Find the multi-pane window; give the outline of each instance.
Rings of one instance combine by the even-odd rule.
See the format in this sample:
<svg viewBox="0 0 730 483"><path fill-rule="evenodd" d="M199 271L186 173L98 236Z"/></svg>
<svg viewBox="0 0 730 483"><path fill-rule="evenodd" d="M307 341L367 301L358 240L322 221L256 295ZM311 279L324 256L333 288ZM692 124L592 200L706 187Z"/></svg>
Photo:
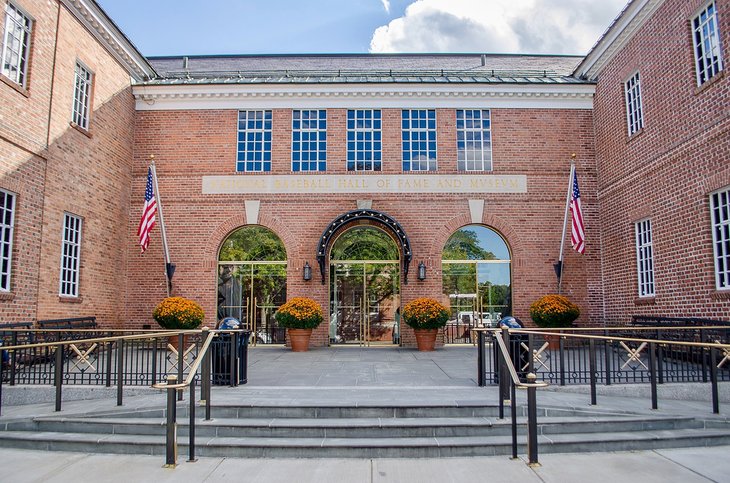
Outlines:
<svg viewBox="0 0 730 483"><path fill-rule="evenodd" d="M89 117L90 101L92 81L92 73L81 64L77 62L75 69L75 81L72 120L76 125L83 129L88 130L89 126Z"/></svg>
<svg viewBox="0 0 730 483"><path fill-rule="evenodd" d="M359 109L357 110L348 110L347 117L347 171L381 171L382 145L382 133L381 110Z"/></svg>
<svg viewBox="0 0 730 483"><path fill-rule="evenodd" d="M456 110L457 143L457 165L459 171L492 171L491 131L490 110Z"/></svg>
<svg viewBox="0 0 730 483"><path fill-rule="evenodd" d="M15 195L6 191L0 190L0 291L10 291L10 284L13 236L14 224L15 202Z"/></svg>
<svg viewBox="0 0 730 483"><path fill-rule="evenodd" d="M716 288L719 290L730 289L730 186L720 191L713 193L710 198L713 239L713 249L715 265L716 283Z"/></svg>
<svg viewBox="0 0 730 483"><path fill-rule="evenodd" d="M403 171L437 171L436 122L436 110L427 110L402 110L402 139Z"/></svg>
<svg viewBox="0 0 730 483"><path fill-rule="evenodd" d="M629 137L644 127L642 102L640 84L640 77L637 71L625 84L625 92L627 119L628 131Z"/></svg>
<svg viewBox="0 0 730 483"><path fill-rule="evenodd" d="M32 21L27 15L11 3L7 3L5 11L5 17L1 72L4 75L21 86L25 86L26 82L28 60Z"/></svg>
<svg viewBox="0 0 730 483"><path fill-rule="evenodd" d="M236 171L255 172L266 172L271 171L272 127L272 111L240 111L238 117L238 149Z"/></svg>
<svg viewBox="0 0 730 483"><path fill-rule="evenodd" d="M77 297L79 293L80 248L81 242L82 218L68 213L65 213L64 217L62 249L61 256L60 285L59 292L60 296Z"/></svg>
<svg viewBox="0 0 730 483"><path fill-rule="evenodd" d="M296 172L303 171L326 171L326 110L293 110L292 137L292 171Z"/></svg>
<svg viewBox="0 0 730 483"><path fill-rule="evenodd" d="M694 52L697 80L698 85L702 85L723 70L720 45L720 37L718 29L718 19L715 1L712 0L692 21Z"/></svg>
<svg viewBox="0 0 730 483"><path fill-rule="evenodd" d="M653 253L651 221L647 219L635 223L636 248L637 266L639 296L644 297L655 296L654 281Z"/></svg>

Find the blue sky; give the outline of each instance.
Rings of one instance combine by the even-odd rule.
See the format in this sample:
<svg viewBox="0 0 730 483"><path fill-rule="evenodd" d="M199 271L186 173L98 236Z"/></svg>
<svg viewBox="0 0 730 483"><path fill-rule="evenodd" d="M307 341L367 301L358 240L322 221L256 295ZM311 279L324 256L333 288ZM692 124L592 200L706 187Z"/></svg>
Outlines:
<svg viewBox="0 0 730 483"><path fill-rule="evenodd" d="M274 0L96 0L145 56L215 54L417 52L457 52L585 54L622 9L627 0Z"/></svg>

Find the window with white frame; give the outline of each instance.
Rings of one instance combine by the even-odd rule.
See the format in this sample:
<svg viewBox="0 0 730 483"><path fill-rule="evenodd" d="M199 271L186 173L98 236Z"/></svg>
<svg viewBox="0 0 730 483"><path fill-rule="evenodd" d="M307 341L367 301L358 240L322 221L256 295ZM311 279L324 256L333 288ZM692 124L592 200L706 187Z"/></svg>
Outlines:
<svg viewBox="0 0 730 483"><path fill-rule="evenodd" d="M69 297L78 297L79 293L80 246L81 242L82 218L65 212L62 238L62 246L59 295Z"/></svg>
<svg viewBox="0 0 730 483"><path fill-rule="evenodd" d="M715 267L716 288L719 290L725 290L730 289L730 186L724 189L711 194L710 199L712 226L713 248Z"/></svg>
<svg viewBox="0 0 730 483"><path fill-rule="evenodd" d="M89 117L90 101L92 81L92 73L77 61L75 69L75 82L72 121L78 126L83 129L88 130L89 126Z"/></svg>
<svg viewBox="0 0 730 483"><path fill-rule="evenodd" d="M437 171L436 121L436 110L417 109L419 110L402 110L402 145L403 171Z"/></svg>
<svg viewBox="0 0 730 483"><path fill-rule="evenodd" d="M718 28L718 16L715 1L713 0L702 9L692 21L692 26L694 53L697 81L698 86L703 84L718 74L723 70L720 42L720 36Z"/></svg>
<svg viewBox="0 0 730 483"><path fill-rule="evenodd" d="M240 111L238 117L238 148L236 170L246 172L266 172L271 171L272 127L272 110L259 111Z"/></svg>
<svg viewBox="0 0 730 483"><path fill-rule="evenodd" d="M292 117L292 171L296 172L303 171L326 171L326 110L294 110Z"/></svg>
<svg viewBox="0 0 730 483"><path fill-rule="evenodd" d="M382 123L380 110L366 109L359 109L355 110L348 110L347 117L347 171L381 171L382 165Z"/></svg>
<svg viewBox="0 0 730 483"><path fill-rule="evenodd" d="M13 237L14 226L15 204L16 195L0 189L0 292L5 292L10 291L11 286L10 284L12 259Z"/></svg>
<svg viewBox="0 0 730 483"><path fill-rule="evenodd" d="M31 33L33 21L30 17L12 3L8 2L5 9L5 17L3 41L1 70L2 74L21 86L25 87L26 83Z"/></svg>
<svg viewBox="0 0 730 483"><path fill-rule="evenodd" d="M627 118L628 132L629 136L634 134L644 127L642 102L640 84L640 77L639 72L637 72L627 80L625 84L625 94Z"/></svg>
<svg viewBox="0 0 730 483"><path fill-rule="evenodd" d="M653 255L652 234L651 221L648 219L635 223L636 249L639 297L650 297L655 295L654 280Z"/></svg>
<svg viewBox="0 0 730 483"><path fill-rule="evenodd" d="M456 110L457 143L457 166L459 171L492 171L492 164L490 110Z"/></svg>

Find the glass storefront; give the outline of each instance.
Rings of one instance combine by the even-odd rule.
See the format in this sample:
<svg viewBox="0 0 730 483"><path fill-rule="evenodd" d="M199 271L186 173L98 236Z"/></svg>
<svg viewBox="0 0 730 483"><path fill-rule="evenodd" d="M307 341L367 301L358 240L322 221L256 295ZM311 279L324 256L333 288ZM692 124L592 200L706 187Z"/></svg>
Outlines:
<svg viewBox="0 0 730 483"><path fill-rule="evenodd" d="M512 314L511 291L511 259L509 249L503 238L492 229L479 225L470 225L460 229L451 236L445 245L442 258L443 282L443 296L448 299L451 310L451 317L445 329L445 339L447 343L471 343L471 327L494 327L501 318Z"/></svg>
<svg viewBox="0 0 730 483"><path fill-rule="evenodd" d="M218 277L218 320L228 317L233 317L240 321L245 329L252 331L251 344L285 344L285 330L278 327L273 313L286 301L286 273L287 269L286 252L283 243L272 231L259 226L247 226L234 231L222 244L219 256Z"/></svg>

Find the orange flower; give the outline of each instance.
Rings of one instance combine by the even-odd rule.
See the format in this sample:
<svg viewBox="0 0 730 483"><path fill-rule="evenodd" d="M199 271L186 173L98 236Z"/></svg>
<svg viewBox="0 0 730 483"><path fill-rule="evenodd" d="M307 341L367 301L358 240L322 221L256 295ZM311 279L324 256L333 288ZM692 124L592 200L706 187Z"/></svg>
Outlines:
<svg viewBox="0 0 730 483"><path fill-rule="evenodd" d="M323 315L321 307L317 302L309 298L303 297L294 297L281 306L276 312L275 317L281 327L300 329L315 328L323 321Z"/></svg>
<svg viewBox="0 0 730 483"><path fill-rule="evenodd" d="M449 310L443 305L433 298L424 298L415 299L404 306L403 313L403 319L407 324L415 329L432 329L442 327L446 324L449 316Z"/></svg>
<svg viewBox="0 0 730 483"><path fill-rule="evenodd" d="M168 329L194 329L201 325L204 318L204 313L201 307L194 301L181 297L169 297L162 300L152 313L153 317L161 327Z"/></svg>
<svg viewBox="0 0 730 483"><path fill-rule="evenodd" d="M566 297L559 295L552 294L541 297L530 306L530 313L531 317L536 324L541 327L553 328L570 326L575 319L580 315L580 309Z"/></svg>

